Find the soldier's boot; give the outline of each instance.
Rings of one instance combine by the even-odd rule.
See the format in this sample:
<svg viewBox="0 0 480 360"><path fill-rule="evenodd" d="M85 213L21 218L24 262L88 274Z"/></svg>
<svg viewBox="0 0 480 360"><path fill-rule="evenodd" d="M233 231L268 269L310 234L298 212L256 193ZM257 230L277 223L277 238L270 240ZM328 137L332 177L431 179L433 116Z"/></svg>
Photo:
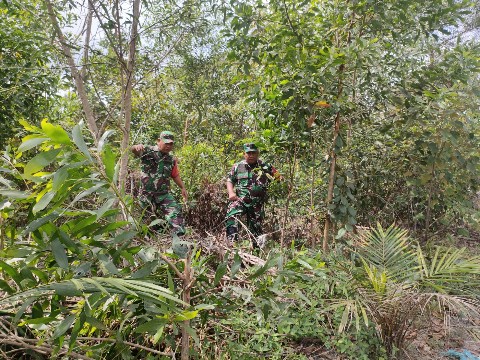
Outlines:
<svg viewBox="0 0 480 360"><path fill-rule="evenodd" d="M228 225L226 229L227 242L230 244L236 243L238 240L238 230L236 226L234 225Z"/></svg>

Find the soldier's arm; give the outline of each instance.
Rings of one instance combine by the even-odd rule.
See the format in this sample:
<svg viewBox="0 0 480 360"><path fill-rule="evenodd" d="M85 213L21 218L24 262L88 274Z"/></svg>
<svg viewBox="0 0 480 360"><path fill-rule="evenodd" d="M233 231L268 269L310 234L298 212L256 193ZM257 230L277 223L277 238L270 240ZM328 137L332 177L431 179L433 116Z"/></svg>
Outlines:
<svg viewBox="0 0 480 360"><path fill-rule="evenodd" d="M227 186L228 196L229 200L232 201L238 200L238 198L235 192L233 183L232 183L230 179L227 179L226 186Z"/></svg>
<svg viewBox="0 0 480 360"><path fill-rule="evenodd" d="M234 183L236 182L236 165L234 165L227 176L227 180L226 184L228 195L229 200L231 201L235 201L239 199L236 194L234 187Z"/></svg>
<svg viewBox="0 0 480 360"><path fill-rule="evenodd" d="M179 174L175 177L173 177L173 181L180 187L182 196L185 202L187 202L188 198L188 195L184 184L182 180L180 175Z"/></svg>
<svg viewBox="0 0 480 360"><path fill-rule="evenodd" d="M136 144L138 145L133 145L131 148L132 153L136 156L141 156L143 153L145 149L145 146L142 144Z"/></svg>

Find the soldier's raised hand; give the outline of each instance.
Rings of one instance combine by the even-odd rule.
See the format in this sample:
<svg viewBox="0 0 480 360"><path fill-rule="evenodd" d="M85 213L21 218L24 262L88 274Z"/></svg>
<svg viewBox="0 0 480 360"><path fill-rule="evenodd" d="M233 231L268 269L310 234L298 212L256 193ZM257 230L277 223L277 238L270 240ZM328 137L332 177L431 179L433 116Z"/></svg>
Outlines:
<svg viewBox="0 0 480 360"><path fill-rule="evenodd" d="M136 144L138 145L134 145L131 147L131 151L136 155L140 155L143 152L145 148L143 144Z"/></svg>
<svg viewBox="0 0 480 360"><path fill-rule="evenodd" d="M182 188L181 191L181 193L185 203L187 203L188 197L188 196L187 192L185 188Z"/></svg>

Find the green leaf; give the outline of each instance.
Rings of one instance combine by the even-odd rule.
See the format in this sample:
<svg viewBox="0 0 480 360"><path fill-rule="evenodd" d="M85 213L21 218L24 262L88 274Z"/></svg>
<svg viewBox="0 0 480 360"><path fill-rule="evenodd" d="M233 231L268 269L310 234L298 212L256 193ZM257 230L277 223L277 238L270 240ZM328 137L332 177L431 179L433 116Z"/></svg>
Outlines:
<svg viewBox="0 0 480 360"><path fill-rule="evenodd" d="M54 332L52 336L53 339L55 339L66 333L70 328L73 323L74 323L76 319L76 315L69 315L58 325Z"/></svg>
<svg viewBox="0 0 480 360"><path fill-rule="evenodd" d="M168 322L168 320L164 318L155 318L137 327L134 331L134 333L147 333L154 334L158 332L159 330L164 328L164 327Z"/></svg>
<svg viewBox="0 0 480 360"><path fill-rule="evenodd" d="M77 125L73 128L72 133L73 140L78 149L91 161L89 162L93 162L93 160L91 156L82 134L81 127L80 125Z"/></svg>
<svg viewBox="0 0 480 360"><path fill-rule="evenodd" d="M46 316L48 317L42 317L30 319L27 319L21 322L24 324L48 324L56 320L56 318L51 316Z"/></svg>
<svg viewBox="0 0 480 360"><path fill-rule="evenodd" d="M73 204L85 197L95 192L96 192L103 187L107 185L106 184L102 182L100 182L93 186L80 193L75 197L71 203L72 204Z"/></svg>
<svg viewBox="0 0 480 360"><path fill-rule="evenodd" d="M45 134L54 142L59 144L63 144L67 145L71 144L71 141L67 133L62 127L58 125L54 125L50 123L45 119L41 121L41 126Z"/></svg>
<svg viewBox="0 0 480 360"><path fill-rule="evenodd" d="M104 132L100 140L99 139L98 148L98 152L102 152L107 139L110 135L114 134L116 132L113 130L108 130Z"/></svg>
<svg viewBox="0 0 480 360"><path fill-rule="evenodd" d="M106 174L110 181L114 181L113 180L115 173L116 158L111 146L107 145L106 145L104 150L101 155L105 168Z"/></svg>
<svg viewBox="0 0 480 360"><path fill-rule="evenodd" d="M0 188L0 195L3 195L11 199L25 199L29 197L30 195L29 193L24 191L8 190L1 190Z"/></svg>
<svg viewBox="0 0 480 360"><path fill-rule="evenodd" d="M1 279L0 280L0 289L8 293L8 294L12 294L15 293L15 290L9 286L9 284L5 281Z"/></svg>
<svg viewBox="0 0 480 360"><path fill-rule="evenodd" d="M220 281L225 274L227 269L227 264L228 263L224 262L220 264L219 265L217 268L214 279L213 286L217 286Z"/></svg>
<svg viewBox="0 0 480 360"><path fill-rule="evenodd" d="M339 229L339 230L335 238L335 239L339 239L343 237L347 231L346 228L343 228Z"/></svg>
<svg viewBox="0 0 480 360"><path fill-rule="evenodd" d="M24 169L24 173L27 178L29 178L35 173L41 170L48 165L54 161L61 150L59 149L55 149L44 152L38 154L27 163Z"/></svg>
<svg viewBox="0 0 480 360"><path fill-rule="evenodd" d="M20 275L15 268L14 268L5 262L1 260L0 261L0 269L5 272L20 286L22 279Z"/></svg>
<svg viewBox="0 0 480 360"><path fill-rule="evenodd" d="M48 223L57 218L58 218L59 214L60 213L54 212L50 213L50 214L35 220L30 223L25 229L23 233L25 235L36 230L47 223Z"/></svg>
<svg viewBox="0 0 480 360"><path fill-rule="evenodd" d="M242 260L239 255L237 250L234 255L234 260L233 264L231 268L231 278L232 276L233 278L240 268L242 263Z"/></svg>
<svg viewBox="0 0 480 360"><path fill-rule="evenodd" d="M183 321L190 320L196 317L197 316L199 311L197 310L193 310L195 311L185 311L179 314L174 317L174 321Z"/></svg>
<svg viewBox="0 0 480 360"><path fill-rule="evenodd" d="M153 344L157 344L162 337L164 331L164 327L162 327L158 329L153 338Z"/></svg>
<svg viewBox="0 0 480 360"><path fill-rule="evenodd" d="M248 279L253 279L258 277L262 275L266 272L271 268L275 266L277 257L273 255L266 261L266 262L263 266L259 268L256 272L248 277Z"/></svg>
<svg viewBox="0 0 480 360"><path fill-rule="evenodd" d="M33 214L35 214L40 211L46 208L56 194L56 191L52 190L43 195L40 199L35 205L32 209Z"/></svg>
<svg viewBox="0 0 480 360"><path fill-rule="evenodd" d="M24 152L31 149L44 142L48 138L41 137L39 138L35 138L24 141L22 143L18 148L18 152Z"/></svg>
<svg viewBox="0 0 480 360"><path fill-rule="evenodd" d="M64 166L62 167L56 171L53 177L52 188L52 190L58 190L64 183L67 180L69 167L68 166Z"/></svg>
<svg viewBox="0 0 480 360"><path fill-rule="evenodd" d="M98 254L97 257L100 262L100 266L101 266L103 272L107 274L111 274L115 275L119 274L119 270L117 269L113 263L107 256L102 254Z"/></svg>
<svg viewBox="0 0 480 360"><path fill-rule="evenodd" d="M60 242L58 238L51 242L51 247L55 260L59 267L64 269L68 269L68 259L64 245Z"/></svg>

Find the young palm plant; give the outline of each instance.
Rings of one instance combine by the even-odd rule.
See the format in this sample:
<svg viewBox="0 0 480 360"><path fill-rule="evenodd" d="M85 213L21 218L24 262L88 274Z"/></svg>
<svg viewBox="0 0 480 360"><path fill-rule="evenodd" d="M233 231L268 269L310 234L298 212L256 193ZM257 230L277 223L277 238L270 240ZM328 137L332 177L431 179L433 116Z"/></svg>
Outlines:
<svg viewBox="0 0 480 360"><path fill-rule="evenodd" d="M429 318L428 314L432 311L436 311L444 315L446 320L453 314L460 314L471 317L480 315L479 291L480 256L468 257L464 249L437 248L431 257L425 254L419 245L414 245L407 232L393 225L386 229L377 224L377 228L358 235L358 245L356 251L359 266L355 272L351 272L352 285L355 290L355 296L351 299L341 302L344 309L344 320L340 327L345 328L352 319L358 324L363 319L368 326L368 318L374 323L377 332L384 344L388 353L393 356L397 350L404 350L408 333L419 324L421 318L424 324Z"/></svg>

